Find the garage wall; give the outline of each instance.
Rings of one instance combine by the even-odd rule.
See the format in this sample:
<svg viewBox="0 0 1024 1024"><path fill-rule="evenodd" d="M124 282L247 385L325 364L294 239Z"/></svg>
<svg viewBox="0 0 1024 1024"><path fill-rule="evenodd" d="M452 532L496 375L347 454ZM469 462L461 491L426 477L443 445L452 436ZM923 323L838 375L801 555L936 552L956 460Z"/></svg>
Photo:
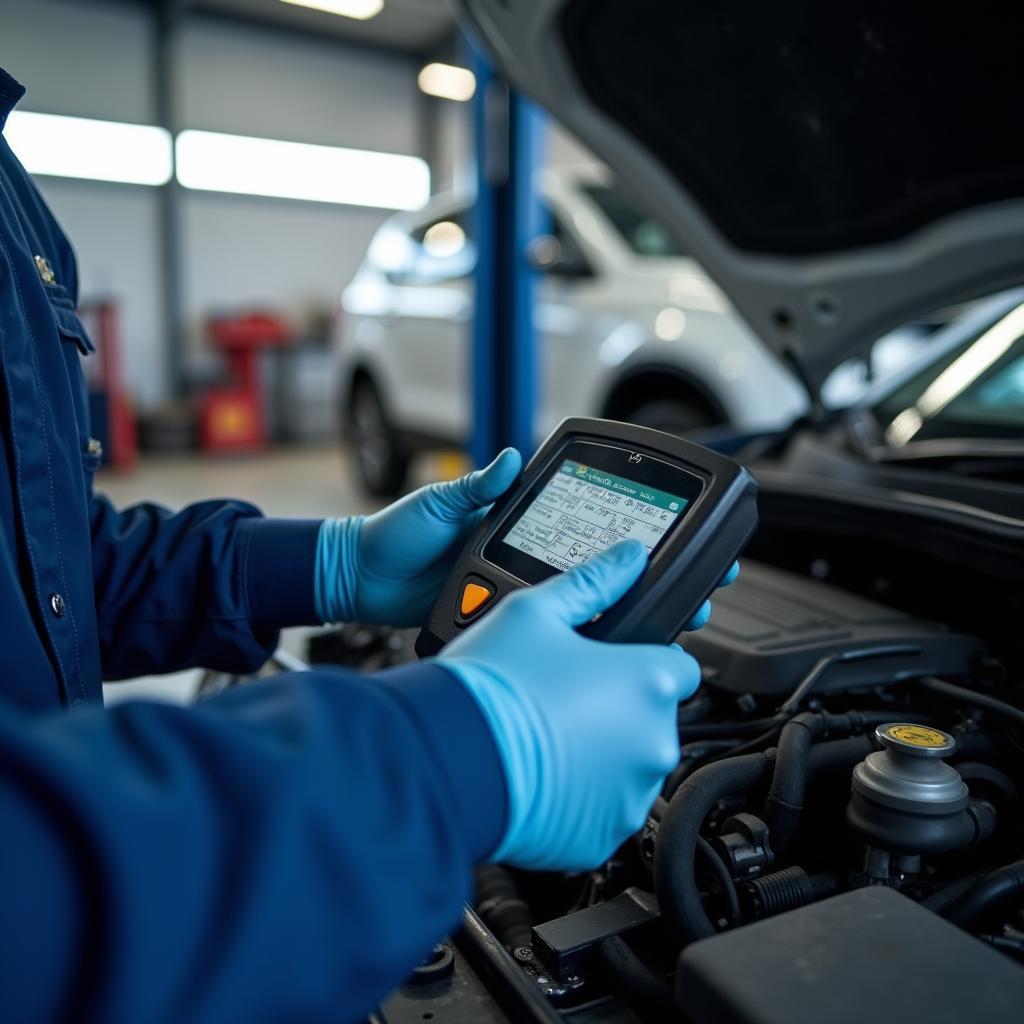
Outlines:
<svg viewBox="0 0 1024 1024"><path fill-rule="evenodd" d="M417 64L406 58L236 26L219 20L196 18L185 28L179 53L181 123L188 127L407 154L419 155ZM376 228L389 215L386 211L195 192L184 196L184 236L188 257L184 286L192 349L197 348L202 317L208 310L254 305L281 307L298 318L310 307L333 305L357 267Z"/></svg>
<svg viewBox="0 0 1024 1024"><path fill-rule="evenodd" d="M0 0L0 65L29 88L22 105L23 109L113 120L152 123L154 112L152 72L149 65L150 23L145 11L122 4L91 0L75 3L64 0Z"/></svg>
<svg viewBox="0 0 1024 1024"><path fill-rule="evenodd" d="M58 2L54 0L0 0L0 64L29 89L19 108L26 110L150 124L155 120L152 69L147 65L152 33L145 12L120 4ZM165 394L164 328L159 273L159 196L153 188L48 178L38 180L42 191L79 255L81 298L110 297L120 302L125 372L139 404L150 405Z"/></svg>
<svg viewBox="0 0 1024 1024"><path fill-rule="evenodd" d="M180 37L178 99L182 126L420 155L418 63L407 58L194 15ZM185 193L182 214L185 302L191 355L201 353L201 322L207 312L254 305L284 309L297 317L310 308L332 307L387 211L208 193ZM155 123L151 26L145 11L124 4L90 0L0 0L0 64L31 88L21 109L144 123ZM159 194L154 189L49 178L38 183L78 250L83 299L112 296L121 302L126 371L130 387L143 408L159 402L168 392L160 279Z"/></svg>

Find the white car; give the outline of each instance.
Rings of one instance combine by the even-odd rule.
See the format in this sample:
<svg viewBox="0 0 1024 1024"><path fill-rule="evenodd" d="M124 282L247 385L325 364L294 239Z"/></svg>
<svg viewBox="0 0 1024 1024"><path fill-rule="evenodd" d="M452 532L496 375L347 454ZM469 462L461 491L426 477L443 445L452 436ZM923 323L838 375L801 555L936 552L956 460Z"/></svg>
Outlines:
<svg viewBox="0 0 1024 1024"><path fill-rule="evenodd" d="M722 422L749 430L787 425L808 408L806 393L734 312L720 290L676 244L659 222L637 210L608 179L591 172L547 171L539 177L539 190L550 210L551 234L535 240L530 257L544 272L538 285L535 319L539 345L540 391L534 426L538 440L566 415L590 415L626 420L678 433ZM357 274L344 292L336 337L345 432L354 445L361 479L368 492L385 497L402 489L411 455L426 448L463 444L470 434L469 346L475 249L469 233L470 201L443 195L417 213L392 216L378 231Z"/></svg>

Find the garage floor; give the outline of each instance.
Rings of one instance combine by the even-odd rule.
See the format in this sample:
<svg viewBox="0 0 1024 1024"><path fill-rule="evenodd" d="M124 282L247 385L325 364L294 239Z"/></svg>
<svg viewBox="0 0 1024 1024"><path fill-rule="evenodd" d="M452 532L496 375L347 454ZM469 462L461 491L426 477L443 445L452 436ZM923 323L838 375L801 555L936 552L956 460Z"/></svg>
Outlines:
<svg viewBox="0 0 1024 1024"><path fill-rule="evenodd" d="M313 448L279 449L261 455L224 457L166 456L143 458L136 470L127 476L104 470L96 478L96 490L107 495L119 508L140 501L155 501L172 508L208 498L227 497L248 500L272 516L318 518L369 512L378 506L360 493L351 464L338 445ZM201 673L192 671L107 685L103 688L108 703L131 698L150 697L186 703L195 692ZM417 485L461 472L463 467L458 457L440 456L422 458L415 468L414 481ZM282 644L300 657L310 629L291 629L282 634Z"/></svg>
<svg viewBox="0 0 1024 1024"><path fill-rule="evenodd" d="M278 449L268 454L224 457L169 456L143 458L135 472L125 476L106 471L97 476L96 489L108 495L118 507L144 500L156 501L174 508L210 497L233 497L253 502L269 515L293 517L319 517L371 511L373 506L357 492L352 467L339 447L327 446L310 449Z"/></svg>

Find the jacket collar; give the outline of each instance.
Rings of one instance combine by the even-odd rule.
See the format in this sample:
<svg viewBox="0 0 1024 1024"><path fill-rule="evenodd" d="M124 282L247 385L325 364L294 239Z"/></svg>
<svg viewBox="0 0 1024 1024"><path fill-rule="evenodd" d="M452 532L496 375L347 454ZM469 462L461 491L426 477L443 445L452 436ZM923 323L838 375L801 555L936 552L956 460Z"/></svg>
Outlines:
<svg viewBox="0 0 1024 1024"><path fill-rule="evenodd" d="M18 82L4 70L0 67L0 132L4 128L8 115L25 93L25 87Z"/></svg>

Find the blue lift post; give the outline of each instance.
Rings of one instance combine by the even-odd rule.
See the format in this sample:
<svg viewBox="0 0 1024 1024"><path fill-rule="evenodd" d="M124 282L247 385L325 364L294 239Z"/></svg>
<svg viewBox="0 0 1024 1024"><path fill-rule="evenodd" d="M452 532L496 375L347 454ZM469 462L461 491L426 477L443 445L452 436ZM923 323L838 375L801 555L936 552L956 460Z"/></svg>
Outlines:
<svg viewBox="0 0 1024 1024"><path fill-rule="evenodd" d="M471 343L472 429L469 454L475 466L485 465L502 447L515 446L528 458L535 448L534 421L537 393L537 365L534 306L538 272L528 262L527 253L530 241L549 230L543 205L535 189L534 172L542 159L545 118L537 108L498 78L477 47L469 47L477 83L472 110L476 164L476 199L472 232L478 252L474 277L475 304Z"/></svg>

